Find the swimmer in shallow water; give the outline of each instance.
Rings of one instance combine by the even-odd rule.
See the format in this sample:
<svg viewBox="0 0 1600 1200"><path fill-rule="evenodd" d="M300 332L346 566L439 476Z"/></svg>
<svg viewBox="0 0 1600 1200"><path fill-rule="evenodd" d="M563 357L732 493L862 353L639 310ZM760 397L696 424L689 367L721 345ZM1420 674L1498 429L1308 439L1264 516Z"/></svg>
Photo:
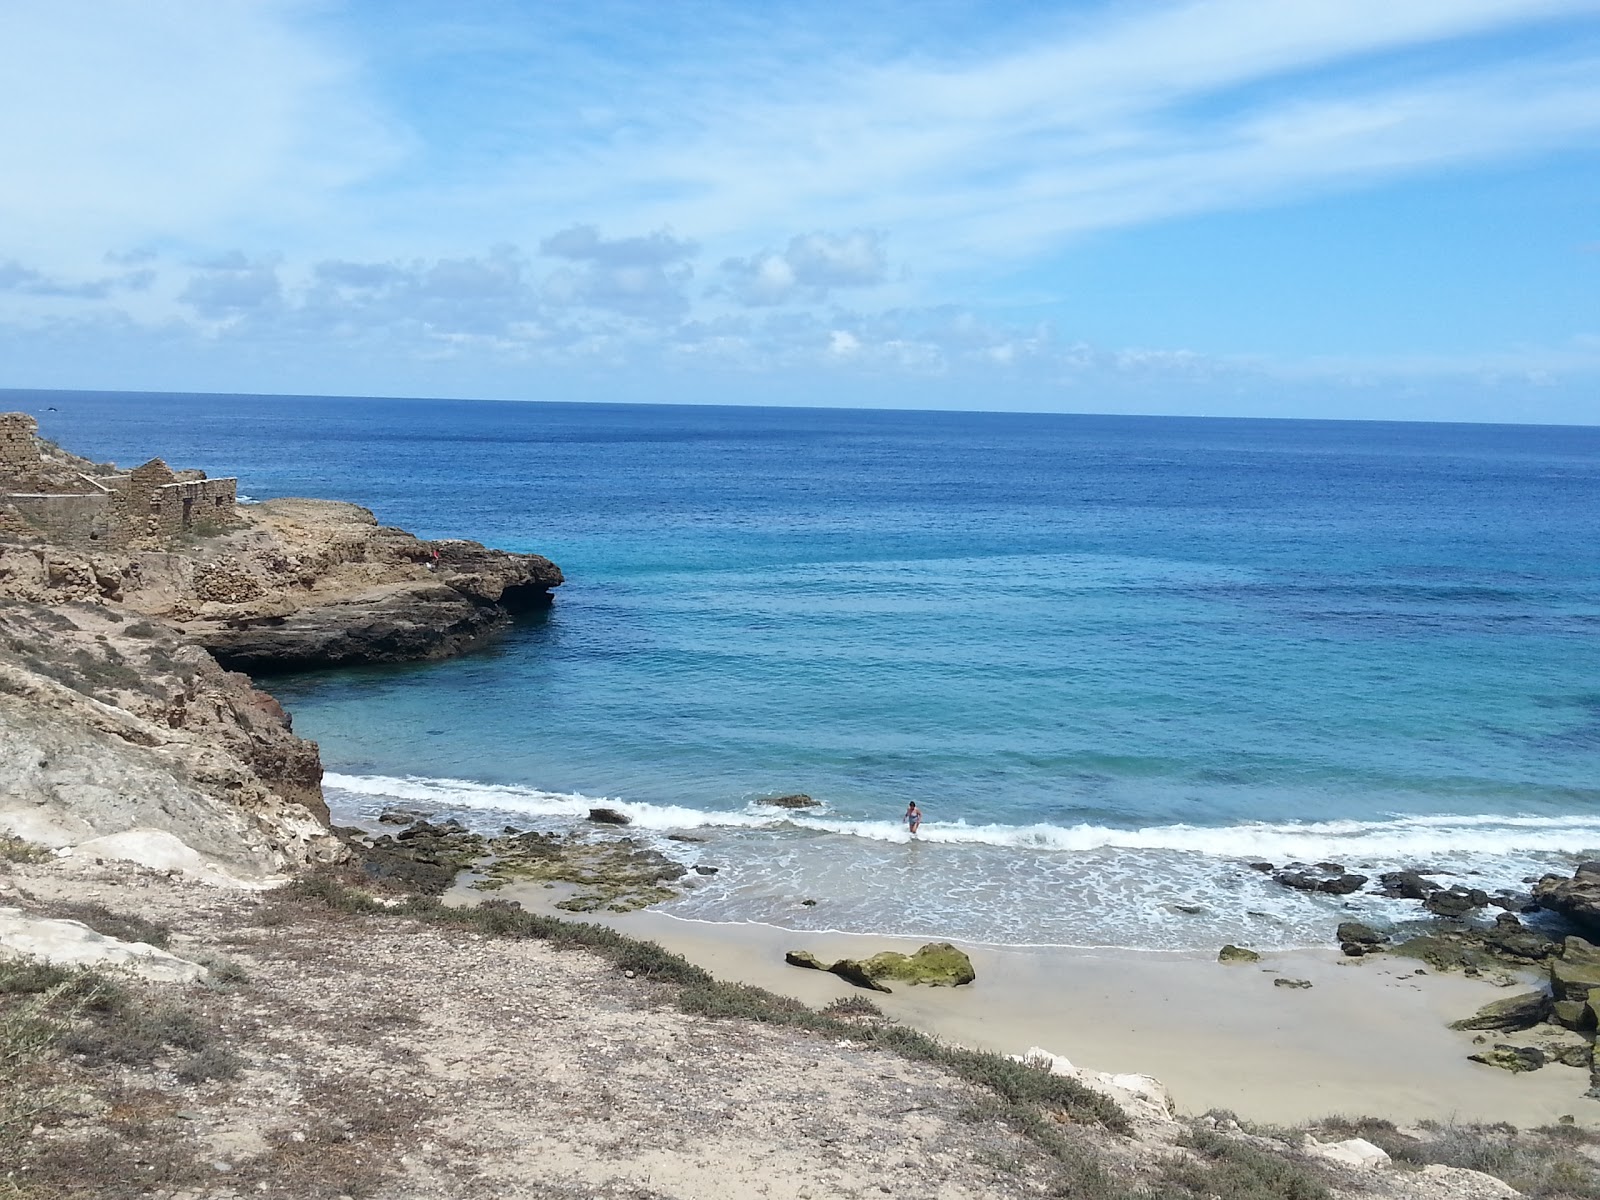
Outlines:
<svg viewBox="0 0 1600 1200"><path fill-rule="evenodd" d="M910 833L913 837L917 836L922 820L922 814L914 801L909 803L903 818L907 825Z"/></svg>

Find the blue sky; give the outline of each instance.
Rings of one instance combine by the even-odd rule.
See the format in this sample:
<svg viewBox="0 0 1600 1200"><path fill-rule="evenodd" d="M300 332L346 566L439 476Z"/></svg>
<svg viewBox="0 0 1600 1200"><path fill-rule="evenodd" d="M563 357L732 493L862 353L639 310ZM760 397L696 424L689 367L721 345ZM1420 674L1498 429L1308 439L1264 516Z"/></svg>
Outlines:
<svg viewBox="0 0 1600 1200"><path fill-rule="evenodd" d="M1182 0L984 4L947 0L775 3L337 3L332 0L12 0L0 22L0 387L110 388L1600 423L1600 0Z"/></svg>

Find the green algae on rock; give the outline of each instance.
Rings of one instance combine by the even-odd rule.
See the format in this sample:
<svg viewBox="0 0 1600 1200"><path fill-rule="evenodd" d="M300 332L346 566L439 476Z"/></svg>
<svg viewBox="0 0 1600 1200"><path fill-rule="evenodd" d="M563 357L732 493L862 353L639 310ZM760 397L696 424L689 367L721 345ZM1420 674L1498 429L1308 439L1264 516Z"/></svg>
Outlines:
<svg viewBox="0 0 1600 1200"><path fill-rule="evenodd" d="M494 891L515 882L567 883L578 891L554 906L571 912L631 911L674 898L680 893L669 885L684 877L687 868L658 851L639 846L629 837L592 840L576 833L564 837L554 833L509 833L492 838L469 831L454 821L439 826L422 820L393 836L381 835L362 849L369 873L380 874L436 895L449 887L460 871L471 869L480 876L470 886L479 891Z"/></svg>
<svg viewBox="0 0 1600 1200"><path fill-rule="evenodd" d="M859 987L886 993L892 990L880 981L887 978L914 985L959 986L973 982L976 978L969 956L949 943L928 943L910 955L894 951L883 951L867 960L839 959L826 965L809 950L792 950L785 953L785 960L789 965L832 973Z"/></svg>
<svg viewBox="0 0 1600 1200"><path fill-rule="evenodd" d="M1492 1049L1469 1055L1470 1060L1517 1073L1535 1070L1544 1066L1546 1061L1545 1053L1540 1048L1497 1044Z"/></svg>
<svg viewBox="0 0 1600 1200"><path fill-rule="evenodd" d="M1223 963L1252 963L1260 961L1260 955L1252 950L1232 944L1225 944L1218 953L1218 962Z"/></svg>
<svg viewBox="0 0 1600 1200"><path fill-rule="evenodd" d="M909 956L895 951L882 952L865 961L866 972L875 980L887 978L912 984L953 987L972 983L976 979L975 971L967 954L949 943L930 943L923 946Z"/></svg>

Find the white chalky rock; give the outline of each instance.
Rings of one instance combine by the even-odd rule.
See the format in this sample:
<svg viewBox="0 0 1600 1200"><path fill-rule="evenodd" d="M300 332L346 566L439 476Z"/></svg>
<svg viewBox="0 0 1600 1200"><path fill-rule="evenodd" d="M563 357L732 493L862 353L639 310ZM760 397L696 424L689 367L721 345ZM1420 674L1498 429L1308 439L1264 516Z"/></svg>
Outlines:
<svg viewBox="0 0 1600 1200"><path fill-rule="evenodd" d="M31 956L60 966L90 966L122 968L149 980L164 982L191 982L206 972L202 966L145 943L127 942L98 933L78 921L30 917L17 908L0 908L0 954L9 957Z"/></svg>
<svg viewBox="0 0 1600 1200"><path fill-rule="evenodd" d="M1011 1059L1056 1075L1073 1079L1087 1087L1108 1097L1131 1116L1164 1123L1174 1120L1174 1105L1164 1084L1153 1077L1141 1074L1100 1072L1076 1067L1066 1058L1033 1046L1024 1055L1010 1055Z"/></svg>
<svg viewBox="0 0 1600 1200"><path fill-rule="evenodd" d="M1444 1185L1442 1193L1458 1200L1510 1200L1522 1194L1508 1183L1494 1176L1470 1169L1439 1164L1430 1164L1420 1169L1419 1176L1432 1182Z"/></svg>
<svg viewBox="0 0 1600 1200"><path fill-rule="evenodd" d="M1312 1155L1349 1167L1368 1169L1387 1165L1391 1160L1388 1153L1372 1143L1362 1138L1353 1138L1331 1143L1322 1143L1307 1134L1303 1144L1304 1151Z"/></svg>

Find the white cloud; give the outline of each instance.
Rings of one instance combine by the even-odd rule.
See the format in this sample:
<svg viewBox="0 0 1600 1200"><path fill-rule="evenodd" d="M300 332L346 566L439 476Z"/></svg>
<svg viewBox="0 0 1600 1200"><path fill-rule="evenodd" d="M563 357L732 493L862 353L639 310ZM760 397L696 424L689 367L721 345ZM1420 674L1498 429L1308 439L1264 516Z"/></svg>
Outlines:
<svg viewBox="0 0 1600 1200"><path fill-rule="evenodd" d="M793 237L782 254L768 252L747 258L728 258L721 266L729 281L728 290L740 303L750 306L778 305L796 301L819 302L826 299L831 288L870 287L883 282L888 268L882 233L860 230L845 234L818 232Z"/></svg>
<svg viewBox="0 0 1600 1200"><path fill-rule="evenodd" d="M357 64L292 22L304 6L228 0L11 0L0 40L0 153L7 183L0 190L0 227L7 237L67 265L97 260L104 252L152 241L193 245L221 239L236 243L242 226L283 239L305 222L327 217L338 190L393 162L402 142L363 94Z"/></svg>

